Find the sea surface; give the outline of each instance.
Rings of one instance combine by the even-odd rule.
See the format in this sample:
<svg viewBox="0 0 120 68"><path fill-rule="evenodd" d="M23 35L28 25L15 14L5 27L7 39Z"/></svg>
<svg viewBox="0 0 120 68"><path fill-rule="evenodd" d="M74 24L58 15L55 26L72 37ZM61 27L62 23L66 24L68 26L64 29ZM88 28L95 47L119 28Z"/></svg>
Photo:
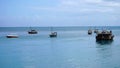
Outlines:
<svg viewBox="0 0 120 68"><path fill-rule="evenodd" d="M32 27L32 29L34 29L38 31L38 34L31 35L26 32L30 30L30 28L28 27L0 27L0 68L120 68L120 26L98 26L100 27L95 26L91 26L87 27L53 27L53 31L56 31L58 34L57 38L50 38L49 35L51 32L51 28L49 27ZM96 35L93 31L92 35L90 35L87 34L88 29L110 30L112 30L112 31L114 35L114 40L112 41L107 41L109 42L104 41L100 42L96 42L96 38L95 40ZM6 34L7 35L11 33L15 33L20 36L18 37L20 38L15 38L9 39L11 38L6 38Z"/></svg>

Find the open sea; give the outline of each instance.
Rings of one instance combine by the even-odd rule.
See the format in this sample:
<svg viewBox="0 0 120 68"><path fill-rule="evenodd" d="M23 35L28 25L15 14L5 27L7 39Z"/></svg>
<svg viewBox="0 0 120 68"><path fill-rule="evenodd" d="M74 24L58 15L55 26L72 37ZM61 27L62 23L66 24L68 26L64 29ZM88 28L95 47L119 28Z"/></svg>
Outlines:
<svg viewBox="0 0 120 68"><path fill-rule="evenodd" d="M38 31L38 34L32 35L28 34L27 32L29 29L29 27L0 27L0 68L120 68L120 26L101 26L97 27L93 26L87 26L85 27L53 27L53 31L56 31L58 34L57 38L50 38L49 35L51 33L50 29L51 31L50 27L32 27L32 29L34 29ZM97 35L93 32L92 35L88 35L88 29L97 29L103 30L105 29L112 30L114 36L114 40L109 42L96 42L95 36ZM20 36L18 37L20 38L6 38L6 34L7 35L11 33L15 33Z"/></svg>

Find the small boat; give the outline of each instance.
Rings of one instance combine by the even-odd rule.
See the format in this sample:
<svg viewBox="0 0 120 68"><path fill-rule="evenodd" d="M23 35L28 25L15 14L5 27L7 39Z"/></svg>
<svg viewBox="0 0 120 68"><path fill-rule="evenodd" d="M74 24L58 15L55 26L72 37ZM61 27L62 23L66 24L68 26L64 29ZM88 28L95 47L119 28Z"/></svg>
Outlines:
<svg viewBox="0 0 120 68"><path fill-rule="evenodd" d="M98 29L96 29L95 28L94 33L98 33Z"/></svg>
<svg viewBox="0 0 120 68"><path fill-rule="evenodd" d="M57 32L50 32L52 33L48 36L53 37L57 37Z"/></svg>
<svg viewBox="0 0 120 68"><path fill-rule="evenodd" d="M35 30L32 30L28 31L28 34L35 34L39 33Z"/></svg>
<svg viewBox="0 0 120 68"><path fill-rule="evenodd" d="M112 36L112 31L108 31L104 30L104 31L97 33L96 40L99 40L97 41L102 40L113 40L114 36L113 34Z"/></svg>
<svg viewBox="0 0 120 68"><path fill-rule="evenodd" d="M29 29L28 34L37 34L38 32L30 27L29 26L30 30Z"/></svg>
<svg viewBox="0 0 120 68"><path fill-rule="evenodd" d="M92 34L92 30L90 28L88 31L89 36L90 35Z"/></svg>
<svg viewBox="0 0 120 68"><path fill-rule="evenodd" d="M10 34L5 37L9 38L18 38L18 35L14 34Z"/></svg>
<svg viewBox="0 0 120 68"><path fill-rule="evenodd" d="M51 26L51 34L49 35L52 39L52 37L57 37L57 32L53 32L53 28Z"/></svg>

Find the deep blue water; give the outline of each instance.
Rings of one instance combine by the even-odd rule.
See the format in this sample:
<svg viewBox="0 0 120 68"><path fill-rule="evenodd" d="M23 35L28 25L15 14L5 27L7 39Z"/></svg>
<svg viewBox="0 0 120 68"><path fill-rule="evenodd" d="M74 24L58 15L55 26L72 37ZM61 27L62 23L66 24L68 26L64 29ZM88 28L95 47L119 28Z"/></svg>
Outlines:
<svg viewBox="0 0 120 68"><path fill-rule="evenodd" d="M104 26L104 27L95 27L89 26L91 27L54 27L53 30L58 32L58 37L56 38L49 38L50 31L50 27L34 27L32 28L38 30L39 33L35 35L31 35L27 34L27 31L30 29L27 27L0 27L0 68L120 68L120 28L119 26L113 27ZM109 29L113 31L114 36L115 36L113 41L104 42L96 42L95 38L96 34L89 35L87 34L87 30L91 28L92 29L98 28L99 29ZM5 36L10 33L17 33L19 36L19 38L10 39L5 37Z"/></svg>

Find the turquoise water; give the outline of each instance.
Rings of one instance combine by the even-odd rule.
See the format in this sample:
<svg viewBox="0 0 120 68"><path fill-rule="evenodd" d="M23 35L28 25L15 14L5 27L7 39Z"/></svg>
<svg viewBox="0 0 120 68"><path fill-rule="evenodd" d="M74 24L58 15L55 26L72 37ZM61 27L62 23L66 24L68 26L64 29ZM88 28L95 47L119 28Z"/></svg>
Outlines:
<svg viewBox="0 0 120 68"><path fill-rule="evenodd" d="M54 31L57 31L58 33L58 37L56 38L49 38L50 28L48 27L34 27L33 29L39 30L38 31L39 33L35 35L31 35L27 34L27 31L30 29L26 27L13 27L15 28L7 27L0 27L0 68L120 68L120 27L105 27L107 26L101 27L94 27L90 26L92 27L54 27ZM93 32L93 34L88 36L87 31L89 28L94 29L94 28L105 29L111 29L113 32L114 36L115 36L113 41L109 42L96 42L95 37L96 36ZM5 36L10 33L17 33L19 36L19 38L10 39L5 37Z"/></svg>

